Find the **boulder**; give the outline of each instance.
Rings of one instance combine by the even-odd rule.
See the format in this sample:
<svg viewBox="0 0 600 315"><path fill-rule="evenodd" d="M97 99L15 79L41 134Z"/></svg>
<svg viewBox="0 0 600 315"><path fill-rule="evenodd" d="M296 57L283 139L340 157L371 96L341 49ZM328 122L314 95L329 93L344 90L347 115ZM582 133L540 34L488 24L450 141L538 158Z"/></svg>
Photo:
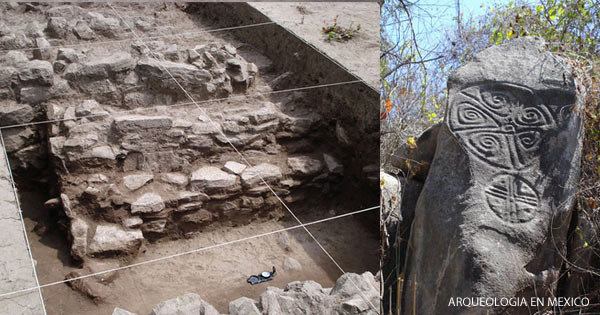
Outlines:
<svg viewBox="0 0 600 315"><path fill-rule="evenodd" d="M131 214L144 213L154 213L159 212L165 208L165 205L161 196L157 194L153 193L146 193L140 197L135 201L131 205Z"/></svg>
<svg viewBox="0 0 600 315"><path fill-rule="evenodd" d="M536 38L520 37L500 46L493 46L481 52L451 75L448 84L448 108L437 135L437 145L431 165L417 203L409 242L411 246L406 258L402 305L405 314L467 314L494 313L529 314L527 308L515 306L501 307L471 307L449 305L451 297L517 297L529 301L531 297L548 298L558 295L557 285L562 267L573 203L579 177L583 123L581 96L574 77L560 59L547 50L544 42Z"/></svg>
<svg viewBox="0 0 600 315"><path fill-rule="evenodd" d="M57 52L57 56L56 59L65 61L68 63L74 63L78 61L80 56L79 55L74 49L70 48L59 48Z"/></svg>
<svg viewBox="0 0 600 315"><path fill-rule="evenodd" d="M200 296L194 293L185 293L187 294L166 301L159 304L153 309L150 315L219 315L219 312L211 305L200 298Z"/></svg>
<svg viewBox="0 0 600 315"><path fill-rule="evenodd" d="M246 187L252 187L263 184L262 183L261 177L268 183L279 181L282 177L281 169L277 166L272 164L264 163L246 169L242 172L241 177L242 184Z"/></svg>
<svg viewBox="0 0 600 315"><path fill-rule="evenodd" d="M53 74L54 74L52 65L50 62L43 60L31 60L21 65L18 74L19 79L22 83L31 84L37 84L47 86L51 86L53 83Z"/></svg>
<svg viewBox="0 0 600 315"><path fill-rule="evenodd" d="M33 121L34 115L33 108L29 105L25 104L21 104L9 102L8 104L5 103L0 106L0 125L5 126L10 125L27 123Z"/></svg>
<svg viewBox="0 0 600 315"><path fill-rule="evenodd" d="M261 313L257 307L257 301L251 299L246 297L241 297L229 303L229 315L261 315Z"/></svg>
<svg viewBox="0 0 600 315"><path fill-rule="evenodd" d="M287 160L288 165L293 173L293 174L305 176L314 175L318 173L322 169L322 165L321 161L312 158L307 156L298 156L294 157L289 157Z"/></svg>
<svg viewBox="0 0 600 315"><path fill-rule="evenodd" d="M93 30L106 37L112 38L116 38L120 32L123 32L123 30L120 26L119 20L116 18L109 18L105 17L101 14L96 12L87 12L90 19L89 23L89 27Z"/></svg>
<svg viewBox="0 0 600 315"><path fill-rule="evenodd" d="M49 35L54 38L65 38L68 32L69 32L68 23L66 19L62 17L50 17L48 21L46 29Z"/></svg>
<svg viewBox="0 0 600 315"><path fill-rule="evenodd" d="M134 191L142 187L154 178L154 175L150 173L140 173L142 174L137 174L127 175L123 177L123 183L125 187L131 191Z"/></svg>
<svg viewBox="0 0 600 315"><path fill-rule="evenodd" d="M85 21L78 21L73 29L73 33L80 39L85 40L91 40L93 39L97 36L94 32Z"/></svg>
<svg viewBox="0 0 600 315"><path fill-rule="evenodd" d="M99 224L96 228L95 233L88 248L90 254L95 255L101 255L115 253L122 253L129 254L137 252L143 240L143 233L139 230L126 230L119 226L110 224Z"/></svg>
<svg viewBox="0 0 600 315"><path fill-rule="evenodd" d="M207 189L223 189L230 188L236 185L237 181L237 176L227 173L223 171L216 167L210 166L206 166L198 169L191 174L190 184L193 189L201 191Z"/></svg>

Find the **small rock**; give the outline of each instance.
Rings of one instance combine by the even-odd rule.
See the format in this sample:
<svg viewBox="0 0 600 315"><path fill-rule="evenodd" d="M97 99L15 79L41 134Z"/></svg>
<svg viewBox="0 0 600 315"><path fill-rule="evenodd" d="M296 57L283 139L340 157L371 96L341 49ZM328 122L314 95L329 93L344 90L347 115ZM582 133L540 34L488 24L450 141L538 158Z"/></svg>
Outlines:
<svg viewBox="0 0 600 315"><path fill-rule="evenodd" d="M58 208L61 204L61 202L59 198L52 198L44 202L44 207L47 209L53 209Z"/></svg>
<svg viewBox="0 0 600 315"><path fill-rule="evenodd" d="M123 183L125 187L131 191L134 191L142 187L154 178L153 174L145 173L143 174L138 174L128 175L123 177Z"/></svg>
<svg viewBox="0 0 600 315"><path fill-rule="evenodd" d="M73 289L81 292L89 297L94 300L103 300L110 296L111 289L107 286L101 283L93 277L88 277L67 282L68 285ZM80 277L86 275L80 271L75 271L70 273L66 277L66 279L75 278Z"/></svg>
<svg viewBox="0 0 600 315"><path fill-rule="evenodd" d="M132 203L131 208L131 214L142 213L155 213L160 211L166 207L163 201L162 197L154 193L146 193L139 198L134 202Z"/></svg>
<svg viewBox="0 0 600 315"><path fill-rule="evenodd" d="M171 128L172 124L172 118L165 116L148 116L128 115L115 118L114 122L115 126L119 131L124 132L134 132L140 129L152 129L154 128L167 129Z"/></svg>
<svg viewBox="0 0 600 315"><path fill-rule="evenodd" d="M189 213L184 214L186 215L181 216L180 220L181 222L194 223L196 224L208 222L212 221L213 216L211 212L204 210L200 210Z"/></svg>
<svg viewBox="0 0 600 315"><path fill-rule="evenodd" d="M233 161L229 161L225 163L224 168L225 170L230 172L230 173L238 175L242 173L246 168L247 166L243 164Z"/></svg>

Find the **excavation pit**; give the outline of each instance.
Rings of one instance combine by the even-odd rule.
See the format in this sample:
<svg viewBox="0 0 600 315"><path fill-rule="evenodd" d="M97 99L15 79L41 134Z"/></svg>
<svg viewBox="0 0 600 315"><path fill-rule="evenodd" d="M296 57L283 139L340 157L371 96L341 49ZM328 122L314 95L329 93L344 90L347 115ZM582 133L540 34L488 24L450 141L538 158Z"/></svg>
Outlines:
<svg viewBox="0 0 600 315"><path fill-rule="evenodd" d="M48 48L35 39L36 49L4 54L1 58L11 74L9 84L2 87L8 111L0 115L3 136L20 198L40 284L130 265L298 225L283 205L282 200L305 223L373 206L378 203L378 93L276 23L252 20L261 13L242 3L235 8L238 20L251 10L251 19L237 25L258 24L237 30L166 36L188 30L214 30L224 27L209 15L220 15L220 6L168 6L163 10L138 5L119 5L117 13L103 5L40 5L28 12L30 18L48 26L41 33L56 45L70 48ZM257 299L267 286L245 284L246 275L277 265L280 274L267 285L282 287L293 280L316 280L324 287L332 287L341 273L301 227L288 231L70 282L42 288L48 314L68 313L105 314L120 306L145 315L159 302L193 291L225 314L228 302L242 296ZM378 210L307 227L347 272L378 271ZM256 38L266 38L278 43L276 49L257 43ZM80 22L63 25L61 18ZM134 26L135 36L125 25Z"/></svg>

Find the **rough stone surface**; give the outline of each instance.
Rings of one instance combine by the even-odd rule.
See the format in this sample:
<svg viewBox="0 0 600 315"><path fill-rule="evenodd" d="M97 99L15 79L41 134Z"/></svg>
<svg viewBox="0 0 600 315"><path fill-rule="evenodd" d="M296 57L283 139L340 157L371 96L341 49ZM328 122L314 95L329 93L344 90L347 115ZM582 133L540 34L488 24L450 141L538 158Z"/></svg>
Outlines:
<svg viewBox="0 0 600 315"><path fill-rule="evenodd" d="M227 173L223 171L216 167L211 166L207 166L199 169L192 173L191 176L190 183L192 187L198 190L207 189L220 189L227 188L231 187L235 185L237 180L237 176Z"/></svg>
<svg viewBox="0 0 600 315"><path fill-rule="evenodd" d="M405 313L430 314L469 314L501 311L485 307L456 307L447 305L451 297L466 296L524 297L527 301L532 296L545 297L556 296L556 286L563 261L560 253L565 250L566 238L579 171L582 135L581 105L574 78L556 56L547 51L543 42L530 38L518 38L506 44L489 48L480 53L470 62L458 69L449 79L449 98L446 116L438 132L435 154L422 191L418 199L409 242L412 246L406 260L402 307ZM501 310L513 314L529 314L528 308L508 307Z"/></svg>
<svg viewBox="0 0 600 315"><path fill-rule="evenodd" d="M20 69L18 75L21 82L26 83L38 84L46 86L49 86L53 84L53 68L51 63L47 61L41 60L33 60L23 64Z"/></svg>
<svg viewBox="0 0 600 315"><path fill-rule="evenodd" d="M261 313L258 309L256 305L257 301L251 299L246 297L241 297L229 303L229 315L261 315Z"/></svg>
<svg viewBox="0 0 600 315"><path fill-rule="evenodd" d="M229 161L225 163L224 168L225 170L237 175L241 174L246 168L247 166L243 164L233 161Z"/></svg>
<svg viewBox="0 0 600 315"><path fill-rule="evenodd" d="M157 194L153 193L146 193L140 197L134 202L132 203L131 208L131 214L144 213L152 213L159 212L166 207L161 196Z"/></svg>
<svg viewBox="0 0 600 315"><path fill-rule="evenodd" d="M127 175L123 177L123 183L125 187L131 191L137 190L138 189L142 187L154 178L154 174L145 173L143 174L137 174Z"/></svg>
<svg viewBox="0 0 600 315"><path fill-rule="evenodd" d="M261 163L261 164L248 168L241 173L241 179L244 186L248 187L252 187L257 185L262 184L261 178L268 182L276 181L281 179L282 177L281 169L277 166L272 164L265 163Z"/></svg>
<svg viewBox="0 0 600 315"><path fill-rule="evenodd" d="M287 271L297 271L302 269L302 265L295 259L292 257L286 257L283 263L283 269Z"/></svg>
<svg viewBox="0 0 600 315"><path fill-rule="evenodd" d="M198 294L192 293L186 293L186 294L161 303L156 306L151 313L151 315L219 315L219 312L214 307L203 300L201 298Z"/></svg>
<svg viewBox="0 0 600 315"><path fill-rule="evenodd" d="M2 253L0 273L0 290L3 292L8 292L36 286L31 259L28 254L27 244L23 234L23 230L11 183L9 177L9 170L5 158L0 158L0 201L2 201L3 208L0 214L0 246L2 249ZM38 291L36 290L6 298L0 299L0 314L43 314L41 301ZM0 156L4 156L3 148L0 148Z"/></svg>
<svg viewBox="0 0 600 315"><path fill-rule="evenodd" d="M91 255L106 254L115 252L124 253L129 253L137 251L143 239L142 231L138 230L126 230L116 225L98 225L93 238L89 246L89 251Z"/></svg>
<svg viewBox="0 0 600 315"><path fill-rule="evenodd" d="M70 231L73 241L72 239L71 255L79 260L83 260L87 253L87 241L89 226L84 220L80 218L75 218L71 223Z"/></svg>
<svg viewBox="0 0 600 315"><path fill-rule="evenodd" d="M5 126L9 125L27 123L33 120L34 115L33 113L33 109L30 105L24 104L10 103L8 104L1 104L0 111L0 125Z"/></svg>
<svg viewBox="0 0 600 315"><path fill-rule="evenodd" d="M114 309L112 315L137 315L136 313L130 312L124 309L118 307Z"/></svg>
<svg viewBox="0 0 600 315"><path fill-rule="evenodd" d="M296 157L289 157L287 161L288 165L293 173L301 175L314 175L319 172L322 168L322 164L319 160L311 158L307 156L298 156Z"/></svg>
<svg viewBox="0 0 600 315"><path fill-rule="evenodd" d="M327 168L329 172L334 173L343 174L343 166L336 158L331 155L324 153L323 155L323 159Z"/></svg>

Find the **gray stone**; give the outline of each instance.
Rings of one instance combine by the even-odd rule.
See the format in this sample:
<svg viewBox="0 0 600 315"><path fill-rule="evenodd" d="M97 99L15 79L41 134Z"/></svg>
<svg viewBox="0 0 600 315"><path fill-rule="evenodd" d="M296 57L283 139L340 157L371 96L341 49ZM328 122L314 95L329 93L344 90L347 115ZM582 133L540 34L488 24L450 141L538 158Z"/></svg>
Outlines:
<svg viewBox="0 0 600 315"><path fill-rule="evenodd" d="M133 202L131 206L131 214L142 213L154 213L159 212L165 208L165 205L161 196L157 194L153 193L146 193Z"/></svg>
<svg viewBox="0 0 600 315"><path fill-rule="evenodd" d="M229 303L229 315L261 315L261 313L258 309L256 305L257 305L257 301L251 299L246 297L241 297Z"/></svg>
<svg viewBox="0 0 600 315"><path fill-rule="evenodd" d="M88 248L90 254L95 255L112 253L114 252L131 254L137 252L143 239L143 233L139 230L126 230L116 225L112 225L98 224L95 233L91 242Z"/></svg>
<svg viewBox="0 0 600 315"><path fill-rule="evenodd" d="M123 183L125 187L131 191L134 191L142 187L154 178L154 175L149 173L144 173L140 174L135 174L127 175L123 177Z"/></svg>
<svg viewBox="0 0 600 315"><path fill-rule="evenodd" d="M50 62L41 60L31 60L21 65L18 74L20 81L24 83L31 84L41 84L39 85L49 86L53 84L53 74L54 74L52 65Z"/></svg>
<svg viewBox="0 0 600 315"><path fill-rule="evenodd" d="M274 182L280 180L282 177L281 169L277 166L272 164L264 163L259 164L259 165L252 167L246 169L242 172L241 177L242 182L245 187L253 187L262 184L261 176L267 183Z"/></svg>
<svg viewBox="0 0 600 315"><path fill-rule="evenodd" d="M219 313L213 306L201 299L201 297L194 293L186 293L186 294L158 304L149 315L219 315Z"/></svg>
<svg viewBox="0 0 600 315"><path fill-rule="evenodd" d="M311 158L307 156L298 156L294 157L289 157L287 160L288 165L294 174L307 176L310 175L314 175L318 173L322 169L322 165L321 161Z"/></svg>
<svg viewBox="0 0 600 315"><path fill-rule="evenodd" d="M101 14L96 12L88 12L88 16L91 18L89 23L89 27L93 30L99 33L104 36L111 38L116 38L121 30L122 32L118 18L109 18L105 17Z"/></svg>
<svg viewBox="0 0 600 315"><path fill-rule="evenodd" d="M212 221L213 217L213 215L210 211L200 209L200 210L195 211L187 213L181 216L180 221L183 222L199 224L208 222Z"/></svg>
<svg viewBox="0 0 600 315"><path fill-rule="evenodd" d="M90 40L94 39L96 36L94 32L88 25L85 21L78 21L73 29L73 33L80 39L85 40Z"/></svg>
<svg viewBox="0 0 600 315"><path fill-rule="evenodd" d="M82 153L81 157L84 158L100 159L105 160L115 160L116 157L114 152L110 146L106 145L101 145L103 146L97 146L93 148L89 151Z"/></svg>
<svg viewBox="0 0 600 315"><path fill-rule="evenodd" d="M117 307L113 310L113 311L112 315L137 315L136 313L130 312L121 308Z"/></svg>
<svg viewBox="0 0 600 315"><path fill-rule="evenodd" d="M135 67L135 62L129 53L125 52L118 52L106 57L94 59L82 64L78 76L98 79L99 78L105 78L114 74L131 70Z"/></svg>
<svg viewBox="0 0 600 315"><path fill-rule="evenodd" d="M87 243L88 231L89 227L87 223L82 218L76 218L71 221L70 233L72 238L71 255L75 258L79 260L83 260L87 253Z"/></svg>
<svg viewBox="0 0 600 315"><path fill-rule="evenodd" d="M171 89L180 89L178 85L171 79L171 75L185 88L196 88L201 87L211 80L212 78L211 74L205 70L201 70L192 65L167 61L160 61L152 59L139 60L136 69L139 76L148 80L159 87Z"/></svg>
<svg viewBox="0 0 600 315"><path fill-rule="evenodd" d="M35 59L43 60L47 60L51 58L51 50L49 49L51 46L49 42L45 39L45 38L41 37L35 39L35 45L36 49L33 50L33 55Z"/></svg>
<svg viewBox="0 0 600 315"><path fill-rule="evenodd" d="M65 38L68 32L69 32L68 23L66 19L62 17L50 17L48 21L46 29L51 37L56 38Z"/></svg>
<svg viewBox="0 0 600 315"><path fill-rule="evenodd" d="M10 125L27 123L33 120L34 115L33 113L33 109L30 105L24 104L12 103L4 104L0 107L0 125L5 126Z"/></svg>
<svg viewBox="0 0 600 315"><path fill-rule="evenodd" d="M343 165L334 157L333 156L326 153L323 153L323 159L328 170L331 173L343 174Z"/></svg>
<svg viewBox="0 0 600 315"><path fill-rule="evenodd" d="M47 100L51 97L48 87L33 86L31 87L22 87L20 91L20 102L27 103L32 105L36 105L43 102Z"/></svg>
<svg viewBox="0 0 600 315"><path fill-rule="evenodd" d="M188 183L188 176L181 173L171 172L169 173L163 173L160 178L163 182L177 186L178 186L182 187L187 185Z"/></svg>
<svg viewBox="0 0 600 315"><path fill-rule="evenodd" d="M225 163L224 168L225 170L230 172L230 173L238 175L242 173L246 168L247 166L243 164L233 161L229 161Z"/></svg>
<svg viewBox="0 0 600 315"><path fill-rule="evenodd" d="M545 298L555 296L567 240L567 233L580 170L582 131L581 97L572 74L559 58L549 52L542 41L522 36L505 44L484 50L450 76L448 110L438 133L435 154L416 207L409 243L411 248L406 259L402 309L419 314L470 314L492 312L521 313L524 309L516 307L449 307L449 298L463 296Z"/></svg>
<svg viewBox="0 0 600 315"><path fill-rule="evenodd" d="M205 166L207 167L202 167L195 171L191 174L190 185L194 190L215 189L224 189L234 187L237 181L237 176L227 173L223 171L216 167L210 166Z"/></svg>
<svg viewBox="0 0 600 315"><path fill-rule="evenodd" d="M68 63L73 63L78 61L80 56L79 55L74 49L70 48L59 48L57 52L57 60L63 60L67 62Z"/></svg>

